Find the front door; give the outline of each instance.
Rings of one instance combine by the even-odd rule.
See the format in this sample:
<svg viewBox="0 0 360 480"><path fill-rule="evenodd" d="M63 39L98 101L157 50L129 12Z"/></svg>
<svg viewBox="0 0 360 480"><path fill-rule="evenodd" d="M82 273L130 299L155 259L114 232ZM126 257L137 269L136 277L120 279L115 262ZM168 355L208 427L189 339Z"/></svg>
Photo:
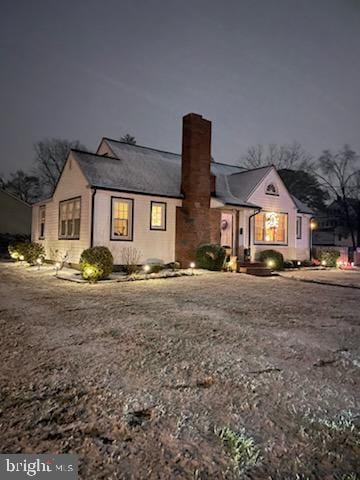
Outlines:
<svg viewBox="0 0 360 480"><path fill-rule="evenodd" d="M232 213L222 212L221 215L221 221L220 225L221 233L221 245L228 250L232 250L231 251L232 254L233 246L233 217Z"/></svg>

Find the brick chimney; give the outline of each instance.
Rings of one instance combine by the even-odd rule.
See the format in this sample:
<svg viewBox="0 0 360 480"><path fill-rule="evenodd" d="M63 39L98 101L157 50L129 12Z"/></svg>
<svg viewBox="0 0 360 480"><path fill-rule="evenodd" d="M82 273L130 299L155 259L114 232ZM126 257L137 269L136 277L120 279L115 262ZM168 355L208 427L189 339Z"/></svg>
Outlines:
<svg viewBox="0 0 360 480"><path fill-rule="evenodd" d="M205 119L201 115L190 113L183 117L182 158L182 167L181 188L183 196L182 207L177 207L176 226L176 259L185 269L191 262L195 261L196 250L199 245L205 243L220 243L220 211L210 211L210 200L214 181L211 177L210 167L211 163L211 122Z"/></svg>

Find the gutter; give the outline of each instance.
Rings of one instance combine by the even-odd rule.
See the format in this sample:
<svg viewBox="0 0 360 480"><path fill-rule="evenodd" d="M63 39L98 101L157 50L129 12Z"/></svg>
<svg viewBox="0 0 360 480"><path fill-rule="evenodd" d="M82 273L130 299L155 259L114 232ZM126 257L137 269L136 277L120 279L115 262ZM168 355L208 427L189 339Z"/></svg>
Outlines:
<svg viewBox="0 0 360 480"><path fill-rule="evenodd" d="M97 190L94 186L92 189L91 208L91 213L90 232L90 247L93 247L94 239L94 221L95 201L95 197Z"/></svg>

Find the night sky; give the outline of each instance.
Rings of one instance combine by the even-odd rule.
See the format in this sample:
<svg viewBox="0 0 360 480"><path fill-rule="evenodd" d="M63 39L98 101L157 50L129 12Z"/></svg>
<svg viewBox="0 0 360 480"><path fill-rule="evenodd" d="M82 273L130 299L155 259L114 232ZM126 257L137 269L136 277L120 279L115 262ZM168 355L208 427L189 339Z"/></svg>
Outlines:
<svg viewBox="0 0 360 480"><path fill-rule="evenodd" d="M181 116L189 112L198 112L213 121L213 153L218 162L236 162L249 146L259 143L289 143L296 140L316 156L324 148L337 148L347 141L360 152L360 0L126 0L42 0L1 0L0 31L0 92L1 118L0 128L1 156L0 173L7 175L16 168L30 169L33 158L33 143L45 137L78 139L90 149L95 149L102 135L117 138L128 132L136 137L139 144L179 152L181 141Z"/></svg>

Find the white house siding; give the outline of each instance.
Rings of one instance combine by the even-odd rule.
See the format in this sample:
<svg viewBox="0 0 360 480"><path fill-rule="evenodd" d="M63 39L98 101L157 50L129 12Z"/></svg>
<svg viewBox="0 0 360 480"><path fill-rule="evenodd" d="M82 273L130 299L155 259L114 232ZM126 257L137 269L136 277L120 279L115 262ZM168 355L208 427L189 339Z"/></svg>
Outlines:
<svg viewBox="0 0 360 480"><path fill-rule="evenodd" d="M94 229L94 245L100 245L107 246L111 251L113 255L115 264L122 264L122 252L125 247L134 247L139 250L141 254L140 263L145 263L149 262L158 263L167 263L175 260L175 233L176 207L181 205L181 200L177 199L104 190L97 190L95 198ZM111 197L119 197L133 199L134 203L133 224L133 241L119 240L110 240L111 217ZM166 202L166 231L160 231L150 230L150 211L151 201Z"/></svg>
<svg viewBox="0 0 360 480"><path fill-rule="evenodd" d="M305 260L309 259L310 255L310 225L311 215L303 214L299 213L296 215L302 218L302 227L301 238L296 240L296 260Z"/></svg>
<svg viewBox="0 0 360 480"><path fill-rule="evenodd" d="M70 154L54 194L51 200L46 202L40 202L33 206L32 240L43 244L45 249L46 258L53 261L60 260L62 256L68 253L68 261L74 264L78 264L82 251L90 246L91 202L91 190L75 159ZM58 238L59 206L59 202L65 200L70 199L76 197L81 197L80 240L64 240ZM43 240L39 239L39 207L46 204L45 238Z"/></svg>
<svg viewBox="0 0 360 480"><path fill-rule="evenodd" d="M254 221L252 218L251 227L252 228L251 235L251 254L253 260L259 252L269 249L273 249L282 253L285 259L295 259L302 260L309 257L309 249L306 250L305 243L301 245L297 244L296 235L296 225L297 209L291 197L281 179L274 168L272 169L249 197L248 202L261 206L262 210L271 212L284 213L288 213L288 240L287 245L275 244L264 244L262 245L254 244ZM269 183L273 183L277 186L279 195L278 196L266 194L266 187ZM254 211L248 210L244 211L245 230L248 236L248 218ZM245 241L248 243L248 237Z"/></svg>

